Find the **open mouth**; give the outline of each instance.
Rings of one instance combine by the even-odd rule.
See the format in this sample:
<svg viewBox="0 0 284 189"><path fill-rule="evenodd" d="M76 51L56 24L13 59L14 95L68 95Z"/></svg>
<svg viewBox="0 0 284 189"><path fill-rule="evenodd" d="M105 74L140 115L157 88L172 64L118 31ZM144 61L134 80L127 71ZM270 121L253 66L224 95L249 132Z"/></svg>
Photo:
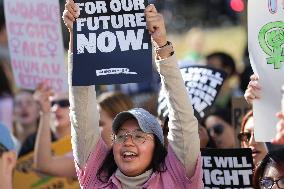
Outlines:
<svg viewBox="0 0 284 189"><path fill-rule="evenodd" d="M27 112L23 112L21 115L21 117L25 119L29 117L29 113Z"/></svg>
<svg viewBox="0 0 284 189"><path fill-rule="evenodd" d="M259 150L253 149L252 151L252 155L255 156L259 154L261 152Z"/></svg>
<svg viewBox="0 0 284 189"><path fill-rule="evenodd" d="M138 155L135 153L130 151L126 151L122 153L122 156L125 161L130 161L135 159Z"/></svg>

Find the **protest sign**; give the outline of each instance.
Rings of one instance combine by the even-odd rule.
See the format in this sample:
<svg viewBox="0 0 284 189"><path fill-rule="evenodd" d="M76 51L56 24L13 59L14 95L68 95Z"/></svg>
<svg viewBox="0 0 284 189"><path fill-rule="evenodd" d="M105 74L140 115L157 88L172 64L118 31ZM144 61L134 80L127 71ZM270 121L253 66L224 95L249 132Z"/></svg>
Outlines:
<svg viewBox="0 0 284 189"><path fill-rule="evenodd" d="M203 168L203 175L204 189L253 189L252 181L253 171L253 164L252 153L251 149L246 149L201 149Z"/></svg>
<svg viewBox="0 0 284 189"><path fill-rule="evenodd" d="M275 115L281 108L281 87L284 83L284 55L283 51L284 39L284 3L280 0L267 0L257 1L253 0L248 2L248 33L250 60L254 73L258 74L260 78L259 82L261 87L261 96L260 100L255 100L253 106L255 125L255 135L256 141L265 142L269 142L276 136L276 127L277 119Z"/></svg>
<svg viewBox="0 0 284 189"><path fill-rule="evenodd" d="M146 29L146 22L144 14L144 10L147 4L147 0L100 0L90 1L82 0L77 3L80 9L80 16L76 21L74 25L74 39L73 58L74 62L73 69L73 85L77 85L81 86L96 84L109 84L132 83L151 81L152 73L152 47L149 33Z"/></svg>
<svg viewBox="0 0 284 189"><path fill-rule="evenodd" d="M246 101L244 97L233 97L232 100L232 125L234 126L235 130L235 141L238 141L237 135L239 134L241 126L242 120L245 115L251 108L249 104ZM240 148L240 143L238 143L238 144Z"/></svg>
<svg viewBox="0 0 284 189"><path fill-rule="evenodd" d="M43 0L12 0L14 1L5 0L4 2L6 25L8 36L8 41L12 67L17 86L20 88L31 89L35 89L38 84L43 81L46 81L50 87L57 91L67 91L67 76L66 71L67 69L64 65L64 53L62 35L60 20L59 0L51 0L47 1Z"/></svg>
<svg viewBox="0 0 284 189"><path fill-rule="evenodd" d="M14 174L13 183L13 188L16 189L79 189L80 187L77 179L66 178L60 177L55 177L43 174L35 170L33 166L33 153L32 153L20 158L17 162ZM71 143L71 137L66 137L52 144L52 150L54 154L60 156L72 152Z"/></svg>
<svg viewBox="0 0 284 189"><path fill-rule="evenodd" d="M210 108L213 104L224 81L226 77L226 75L223 71L203 66L191 66L185 67L180 69L186 87L188 92L188 95L191 100L192 105L197 119L200 120L207 114ZM161 90L159 95L158 102L158 111L160 115L162 114L164 118L169 114L166 105L166 99L162 90Z"/></svg>

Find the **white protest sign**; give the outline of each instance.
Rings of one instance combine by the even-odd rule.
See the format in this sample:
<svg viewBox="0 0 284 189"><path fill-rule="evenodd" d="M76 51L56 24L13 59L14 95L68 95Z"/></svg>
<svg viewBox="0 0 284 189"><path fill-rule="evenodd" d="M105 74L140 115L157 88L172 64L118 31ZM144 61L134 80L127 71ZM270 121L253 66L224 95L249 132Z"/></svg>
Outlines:
<svg viewBox="0 0 284 189"><path fill-rule="evenodd" d="M12 0L14 1L6 0L4 2L6 24L8 35L8 40L12 67L17 86L21 88L30 89L35 89L40 82L45 81L56 91L67 91L67 81L66 66L64 66L64 55L62 35L60 20L60 12L58 0Z"/></svg>
<svg viewBox="0 0 284 189"><path fill-rule="evenodd" d="M251 65L254 70L254 72L258 74L260 78L259 82L262 88L261 93L261 99L254 102L253 106L255 126L255 137L257 141L270 142L272 138L274 138L276 134L276 125L277 119L275 115L281 108L281 87L284 83L284 53L283 49L284 41L284 3L280 0L248 0L248 41Z"/></svg>

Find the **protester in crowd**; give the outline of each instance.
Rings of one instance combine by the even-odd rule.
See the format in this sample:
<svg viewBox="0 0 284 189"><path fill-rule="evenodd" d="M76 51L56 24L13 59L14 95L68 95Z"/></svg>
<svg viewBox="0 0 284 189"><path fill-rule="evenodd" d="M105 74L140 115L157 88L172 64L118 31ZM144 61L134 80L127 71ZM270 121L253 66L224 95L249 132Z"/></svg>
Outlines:
<svg viewBox="0 0 284 189"><path fill-rule="evenodd" d="M13 93L11 84L5 72L1 59L0 60L0 122L4 123L9 129L10 131L14 130L12 129L13 117Z"/></svg>
<svg viewBox="0 0 284 189"><path fill-rule="evenodd" d="M70 100L71 104L70 111L73 132L72 137L73 151L75 159L80 183L82 188L96 188L100 187L111 188L147 188L202 188L202 172L200 158L198 131L198 124L196 119L193 114L193 110L174 56L172 46L168 45L164 23L162 16L158 14L153 4L149 5L145 10L145 15L148 29L156 46L161 47L167 44L165 47L157 50L157 65L162 78L163 85L166 89L169 100L169 138L168 153L165 149L163 135L161 127L154 116L140 108L120 113L116 117L113 123L114 143L112 148L109 152L106 145L100 137L98 121L99 121L99 114L96 108L96 95L94 86L81 86L83 87L70 86ZM72 0L68 0L66 6L63 17L66 24L70 31L70 52L73 52L73 34L72 29L73 21L78 17L79 13L78 8ZM72 53L69 57L69 84L72 84Z"/></svg>
<svg viewBox="0 0 284 189"><path fill-rule="evenodd" d="M16 164L16 157L15 146L12 139L11 134L7 127L0 123L0 188L3 189L10 189L14 188L12 186L13 170Z"/></svg>
<svg viewBox="0 0 284 189"><path fill-rule="evenodd" d="M227 77L223 84L219 93L214 103L214 106L220 108L226 108L230 109L231 107L231 98L234 96L242 96L243 94L233 81L233 79L237 77L237 72L235 62L233 58L228 54L223 52L215 52L208 55L207 54L206 61L206 65L213 68L222 70L223 71L227 74Z"/></svg>
<svg viewBox="0 0 284 189"><path fill-rule="evenodd" d="M16 119L15 124L15 132L18 139L20 139L21 143L21 147L19 152L18 157L21 157L33 151L34 151L34 149L39 121L39 116L40 108L38 104L35 100L33 96L34 95L32 91L22 90L16 95L15 102L15 109L14 114ZM56 138L55 135L52 132L51 140L55 142Z"/></svg>
<svg viewBox="0 0 284 189"><path fill-rule="evenodd" d="M111 148L112 144L112 124L113 120L117 114L123 111L126 111L131 109L135 107L130 97L120 92L106 92L101 94L98 98L98 108L100 116L100 120L99 123L101 135L102 138L109 148Z"/></svg>
<svg viewBox="0 0 284 189"><path fill-rule="evenodd" d="M182 61L185 61L191 63L189 64L194 64L203 63L204 60L203 53L205 42L205 35L203 30L201 29L203 28L194 27L196 28L191 28L187 33L187 37L186 41L187 45L187 52L185 56L183 57Z"/></svg>
<svg viewBox="0 0 284 189"><path fill-rule="evenodd" d="M55 135L57 139L61 139L65 137L70 137L71 133L71 125L69 117L69 105L68 94L58 92L53 94L52 90L48 86L46 83L40 83L34 95L35 99L39 103L41 112L40 119L39 128L37 134L35 147L34 152L34 160L35 166L37 170L50 175L55 176L60 176L76 178L76 174L73 157L71 152L66 154L65 156L56 156L52 154L51 143L52 145L51 136L51 124L52 116L56 117L54 118L55 129Z"/></svg>
<svg viewBox="0 0 284 189"><path fill-rule="evenodd" d="M253 179L254 187L256 189L280 189L284 188L284 148L269 152L261 162L256 168Z"/></svg>
<svg viewBox="0 0 284 189"><path fill-rule="evenodd" d="M253 104L253 101L261 98L261 87L258 81L259 81L259 77L255 74L250 77L250 81L246 90L244 96L247 102L251 105ZM277 144L284 144L284 116L283 112L279 112L275 115L279 118L279 120L276 126L277 129L277 133L275 137L272 141L272 143Z"/></svg>
<svg viewBox="0 0 284 189"><path fill-rule="evenodd" d="M243 148L250 148L252 151L253 161L255 166L264 158L267 153L267 149L265 145L265 143L260 142L256 142L254 136L254 128L253 111L251 110L249 111L248 111L246 115L243 117L241 125L240 132L238 135L238 139L240 140L242 149Z"/></svg>
<svg viewBox="0 0 284 189"><path fill-rule="evenodd" d="M215 142L214 141L204 125L199 124L199 130L200 144L200 148L216 148Z"/></svg>
<svg viewBox="0 0 284 189"><path fill-rule="evenodd" d="M216 148L224 149L229 148L234 148L236 147L235 134L235 129L231 124L231 115L230 110L218 108L214 109L212 109L210 113L204 119L204 124L206 127L216 146Z"/></svg>
<svg viewBox="0 0 284 189"><path fill-rule="evenodd" d="M23 155L32 149L33 149L33 145L31 148L31 146L23 145L28 137L33 134L36 133L38 127L39 119L39 107L35 100L33 98L33 93L30 91L24 90L20 90L16 95L14 101L14 131L13 131L15 136L18 140L21 146L20 155Z"/></svg>

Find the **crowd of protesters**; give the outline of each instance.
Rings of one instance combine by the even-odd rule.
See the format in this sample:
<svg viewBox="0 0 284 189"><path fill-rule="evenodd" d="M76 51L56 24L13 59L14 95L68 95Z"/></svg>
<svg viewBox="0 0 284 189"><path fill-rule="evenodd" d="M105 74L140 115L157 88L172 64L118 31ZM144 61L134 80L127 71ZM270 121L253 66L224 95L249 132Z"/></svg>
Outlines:
<svg viewBox="0 0 284 189"><path fill-rule="evenodd" d="M69 87L69 92L61 93L53 90L45 82L39 83L37 89L33 91L22 89L15 89L8 59L0 54L0 188L12 189L12 175L18 158L33 152L35 169L39 172L54 176L74 178L78 178L82 188L186 188L198 189L203 187L202 176L202 165L200 149L207 148L227 149L240 147L251 149L255 169L253 182L256 188L284 188L284 149L269 151L265 143L255 141L254 132L254 117L252 109L242 119L240 132L232 125L231 104L233 96L244 97L251 107L254 101L261 99L261 88L258 76L237 72L235 60L226 52L214 52L202 58L200 54L197 59L203 59L204 65L222 70L228 75L210 112L201 120L197 120L180 73L173 46L169 43L162 14L158 13L154 5L148 5L144 11L148 29L156 49L155 61L157 69L156 75L162 77L161 81L156 77L152 84L136 84L135 90L131 90L131 84L111 86L99 88L94 86ZM72 83L73 53L73 23L80 13L78 8L72 0L67 0L62 18L70 33L70 44L68 54L68 81ZM52 142L57 141L64 138L70 138L73 150L62 156L55 156L52 151ZM157 108L158 87L159 83L165 91L169 115L161 120ZM278 123L268 127L276 127L277 133L272 143L279 144L284 144L284 112L277 113ZM2 39L6 36L4 14L0 19L0 34ZM244 82L233 86L231 81L237 78ZM6 40L1 40L0 50L7 45L7 35ZM197 60L188 53L184 59Z"/></svg>

